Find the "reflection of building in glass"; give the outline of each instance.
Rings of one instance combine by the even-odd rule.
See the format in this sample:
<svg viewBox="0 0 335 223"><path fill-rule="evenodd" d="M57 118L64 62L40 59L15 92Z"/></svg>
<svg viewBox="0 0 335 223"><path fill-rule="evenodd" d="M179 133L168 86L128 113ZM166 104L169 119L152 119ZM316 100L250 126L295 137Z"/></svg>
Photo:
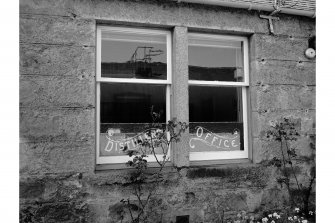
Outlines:
<svg viewBox="0 0 335 223"><path fill-rule="evenodd" d="M152 62L152 57L157 56L163 54L163 50L159 49L154 51L154 47L142 46L138 46L132 56L129 62L133 64L133 72L136 76L143 77L150 77L163 75L161 73L157 72L155 72L155 68L153 71ZM142 58L141 56L138 51L139 51L142 50Z"/></svg>
<svg viewBox="0 0 335 223"><path fill-rule="evenodd" d="M153 57L158 56L164 54L164 51L160 49L154 49L154 47L148 46L138 46L132 55L129 61L123 63L115 62L106 63L106 62L102 63L102 74L105 74L106 77L116 77L139 78L145 79L148 78L156 78L161 79L166 73L166 63L156 62Z"/></svg>

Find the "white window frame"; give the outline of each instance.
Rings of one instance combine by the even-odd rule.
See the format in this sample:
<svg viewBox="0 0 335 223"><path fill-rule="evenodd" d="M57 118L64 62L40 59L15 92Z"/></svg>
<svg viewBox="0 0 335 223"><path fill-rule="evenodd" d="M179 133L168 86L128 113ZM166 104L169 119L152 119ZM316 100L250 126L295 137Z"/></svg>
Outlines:
<svg viewBox="0 0 335 223"><path fill-rule="evenodd" d="M193 38L197 39L214 40L220 41L225 40L230 40L239 41L243 42L243 58L244 78L243 82L214 81L188 80L189 86L201 86L224 87L242 87L242 108L243 126L244 142L243 140L244 147L244 151L218 151L194 152L190 151L189 161L198 161L221 160L244 159L249 158L248 135L247 95L247 88L249 85L249 67L248 38L239 36L220 35L212 34L192 33L188 33L188 38L189 40ZM204 44L199 44L189 43L188 46L207 46ZM216 45L206 45L210 46L221 47Z"/></svg>
<svg viewBox="0 0 335 223"><path fill-rule="evenodd" d="M166 85L166 121L170 120L171 108L171 95L172 65L171 47L172 47L171 37L171 33L169 31L161 30L150 29L132 28L118 27L102 26L97 26L96 35L97 33L96 44L96 164L123 164L132 159L132 158L126 155L122 156L118 156L100 157L100 92L100 83L126 83L141 84ZM111 78L101 77L101 45L102 37L101 35L102 31L106 31L113 32L111 31L134 34L140 34L165 35L166 39L167 71L167 76L166 80L143 79L123 78ZM156 162L154 155L149 155L148 159L147 157L148 162ZM156 155L159 160L163 160L163 155ZM169 148L168 156L170 157L171 148Z"/></svg>

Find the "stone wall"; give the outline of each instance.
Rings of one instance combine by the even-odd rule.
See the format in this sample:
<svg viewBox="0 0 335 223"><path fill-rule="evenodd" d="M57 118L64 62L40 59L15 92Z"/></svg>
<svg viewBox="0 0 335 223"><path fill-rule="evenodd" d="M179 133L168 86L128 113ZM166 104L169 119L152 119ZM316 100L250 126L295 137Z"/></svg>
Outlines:
<svg viewBox="0 0 335 223"><path fill-rule="evenodd" d="M263 161L270 159L278 153L278 145L264 140L264 132L269 126L269 121L285 116L299 120L302 137L297 143L300 154L306 155L310 139L315 127L315 61L306 58L303 53L308 47L308 39L315 34L315 20L310 18L280 14L280 21L274 21L274 35L269 34L267 20L258 18L260 12L194 4L178 3L174 1L148 1L56 0L20 0L20 211L26 221L41 222L119 222L119 201L123 198L131 197L131 188L123 177L128 170L95 171L95 34L96 24L127 25L143 27L159 27L169 29L174 33L174 38L181 38L174 47L185 48L183 35L187 30L246 35L250 37L250 80L249 95L250 99L249 112L252 160L248 163L208 166L207 175L200 174L197 167L189 167L189 162L181 157L175 157L177 168L170 167L165 169L165 180L159 187L152 205L155 221L162 216L163 222L175 222L177 215L190 215L190 222L219 222L224 210L226 217L242 210L257 214L264 210L275 209L287 204L288 200L285 192L276 182L276 168L262 166ZM180 54L174 62L174 71L187 72L184 61L187 56ZM187 114L181 106L175 112L187 118ZM185 86L175 86L176 91L185 92ZM306 166L301 166L300 177L304 177ZM177 103L184 103L176 97Z"/></svg>

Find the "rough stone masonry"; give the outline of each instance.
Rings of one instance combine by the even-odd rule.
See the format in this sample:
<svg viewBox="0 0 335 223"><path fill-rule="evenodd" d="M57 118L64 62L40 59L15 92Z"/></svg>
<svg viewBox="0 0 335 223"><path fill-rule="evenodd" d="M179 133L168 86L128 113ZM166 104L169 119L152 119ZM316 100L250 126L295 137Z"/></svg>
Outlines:
<svg viewBox="0 0 335 223"><path fill-rule="evenodd" d="M122 198L131 197L131 190L124 178L126 170L95 171L95 37L96 24L104 24L131 25L139 27L159 27L175 30L175 36L183 35L184 29L199 30L212 30L217 32L248 35L250 39L250 104L249 108L252 155L251 162L242 164L231 164L215 166L216 170L205 175L197 174L197 168L188 166L188 160L177 160L177 168L170 167L165 170L165 182L159 186L157 195L153 201L156 208L152 211L162 214L163 222L175 222L176 216L189 214L191 222L217 222L223 210L228 217L242 210L253 213L279 208L287 204L288 200L286 195L275 180L276 172L274 168L262 166L262 162L271 159L276 153L275 145L264 140L263 134L271 121L286 115L299 120L302 136L298 149L300 154L306 154L304 145L309 145L309 136L315 129L315 60L306 59L304 52L308 47L308 39L315 34L315 19L298 16L279 14L280 21L274 21L274 35L270 35L266 20L259 18L259 12L215 6L181 3L176 1L84 0L20 0L20 212L27 222L65 222L119 222L119 202ZM176 55L179 59L175 61L175 68L183 72L186 62L183 55ZM302 165L299 177L303 178L304 170L307 166ZM181 43L175 47L186 48ZM183 85L176 89L183 92Z"/></svg>

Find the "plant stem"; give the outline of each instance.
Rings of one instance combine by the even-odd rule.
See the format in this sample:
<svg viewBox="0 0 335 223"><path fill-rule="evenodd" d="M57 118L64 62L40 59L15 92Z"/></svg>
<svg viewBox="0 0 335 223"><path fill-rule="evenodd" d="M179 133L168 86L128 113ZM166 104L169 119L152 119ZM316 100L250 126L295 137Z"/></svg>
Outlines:
<svg viewBox="0 0 335 223"><path fill-rule="evenodd" d="M308 185L308 190L307 190L304 202L304 211L307 216L309 209L308 211L309 207L309 198L311 194L312 189L316 176L314 173L312 177L310 180L309 187Z"/></svg>
<svg viewBox="0 0 335 223"><path fill-rule="evenodd" d="M285 141L287 152L288 157L290 166L295 179L297 185L299 190L301 191L301 188L296 175L295 172L294 167L293 169L293 164L291 160L290 155L288 152L289 147L288 146L287 140L285 140Z"/></svg>
<svg viewBox="0 0 335 223"><path fill-rule="evenodd" d="M280 144L281 142L280 150L281 148L282 158L283 164L282 173L284 174L286 181L284 182L288 190L290 197L291 202L293 202L292 196L292 192L289 184L289 178L287 174L286 167L286 159L284 154L283 145L283 139L281 136Z"/></svg>
<svg viewBox="0 0 335 223"><path fill-rule="evenodd" d="M132 221L133 222L134 222L134 218L131 210L129 199L127 201L127 207L130 213L130 214Z"/></svg>

